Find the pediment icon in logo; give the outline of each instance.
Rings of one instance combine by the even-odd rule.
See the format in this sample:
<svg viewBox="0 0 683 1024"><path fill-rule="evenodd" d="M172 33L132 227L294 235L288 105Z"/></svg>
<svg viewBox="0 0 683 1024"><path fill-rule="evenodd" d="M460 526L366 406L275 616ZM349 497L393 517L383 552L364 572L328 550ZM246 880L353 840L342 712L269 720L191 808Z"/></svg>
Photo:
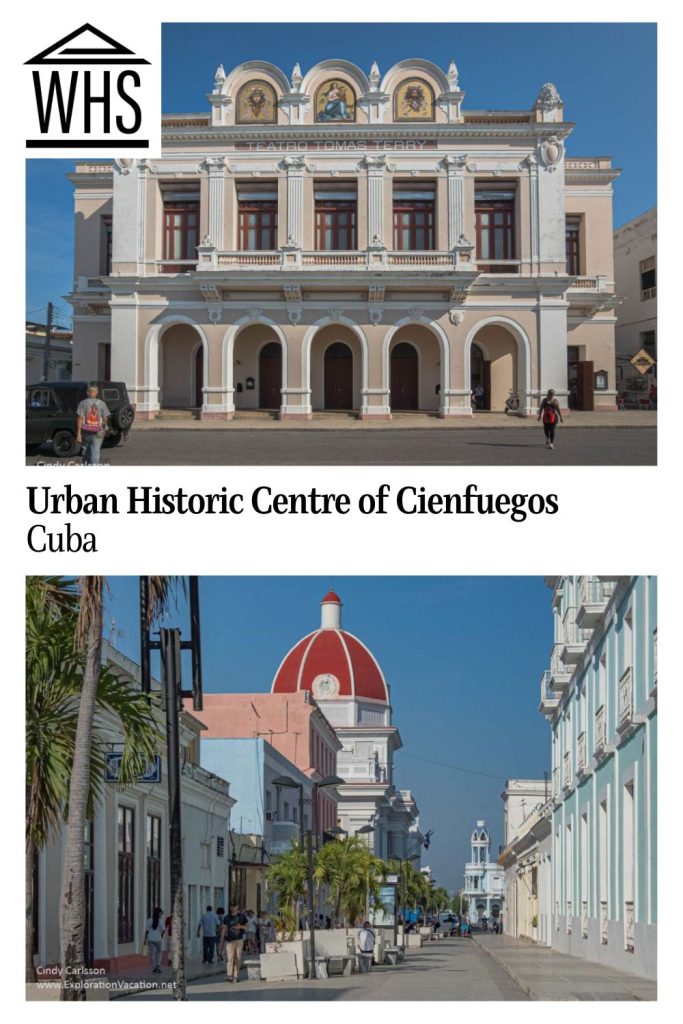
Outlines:
<svg viewBox="0 0 683 1024"><path fill-rule="evenodd" d="M89 23L84 24L24 63L29 65L40 64L107 64L146 65L150 62L136 55L128 48Z"/></svg>

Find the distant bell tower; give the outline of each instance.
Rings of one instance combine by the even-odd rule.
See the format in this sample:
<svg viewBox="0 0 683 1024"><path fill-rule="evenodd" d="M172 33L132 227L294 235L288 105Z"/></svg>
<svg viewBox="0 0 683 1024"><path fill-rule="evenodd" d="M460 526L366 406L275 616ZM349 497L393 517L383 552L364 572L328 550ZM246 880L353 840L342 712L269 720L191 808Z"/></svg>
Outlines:
<svg viewBox="0 0 683 1024"><path fill-rule="evenodd" d="M471 838L471 863L478 864L484 865L490 863L490 837L486 825L485 820L481 819L477 822Z"/></svg>

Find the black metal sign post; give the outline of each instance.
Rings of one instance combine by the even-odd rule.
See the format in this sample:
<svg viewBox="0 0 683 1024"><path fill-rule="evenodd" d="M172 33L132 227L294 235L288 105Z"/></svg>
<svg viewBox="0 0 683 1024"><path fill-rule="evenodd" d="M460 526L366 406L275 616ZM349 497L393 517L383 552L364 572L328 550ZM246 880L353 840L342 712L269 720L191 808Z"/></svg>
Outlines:
<svg viewBox="0 0 683 1024"><path fill-rule="evenodd" d="M181 808L180 720L183 699L192 697L194 711L203 709L200 641L198 577L189 577L189 592L191 639L183 642L179 628L162 628L159 632L159 640L151 640L149 629L149 578L140 577L141 668L142 692L151 693L150 651L159 650L161 654L161 679L166 723L169 824L172 958L174 974L174 1000L186 1000L185 948L184 943L185 926L184 922ZM192 658L192 689L188 691L182 689L181 650L190 650Z"/></svg>

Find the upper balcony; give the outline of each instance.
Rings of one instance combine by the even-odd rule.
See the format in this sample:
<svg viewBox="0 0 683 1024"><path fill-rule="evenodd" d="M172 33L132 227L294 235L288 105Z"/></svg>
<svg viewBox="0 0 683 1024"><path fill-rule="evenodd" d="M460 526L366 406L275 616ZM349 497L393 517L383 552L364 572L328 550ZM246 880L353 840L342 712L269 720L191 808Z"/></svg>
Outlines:
<svg viewBox="0 0 683 1024"><path fill-rule="evenodd" d="M552 689L560 693L564 692L568 688L572 673L572 669L568 667L561 658L561 654L564 648L563 643L555 643L551 649L550 668L550 681Z"/></svg>
<svg viewBox="0 0 683 1024"><path fill-rule="evenodd" d="M580 627L577 623L577 608L571 607L565 611L562 627L561 658L565 664L573 665L579 662L584 653L586 646L591 634L591 630Z"/></svg>
<svg viewBox="0 0 683 1024"><path fill-rule="evenodd" d="M590 628L598 624L616 585L613 581L605 581L593 576L581 576L579 590L579 601L576 611L576 625L582 628Z"/></svg>
<svg viewBox="0 0 683 1024"><path fill-rule="evenodd" d="M551 718L560 701L560 697L553 686L552 681L552 672L546 669L542 674L540 684L541 692L539 710L546 718Z"/></svg>

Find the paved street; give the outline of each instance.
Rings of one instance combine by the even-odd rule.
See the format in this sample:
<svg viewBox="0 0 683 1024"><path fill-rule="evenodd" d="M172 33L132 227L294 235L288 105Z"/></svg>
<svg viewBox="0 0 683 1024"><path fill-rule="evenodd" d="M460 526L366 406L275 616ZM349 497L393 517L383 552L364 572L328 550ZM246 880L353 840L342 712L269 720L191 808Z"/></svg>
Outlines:
<svg viewBox="0 0 683 1024"><path fill-rule="evenodd" d="M323 1001L338 1000L413 1000L426 1001L455 1000L520 1001L528 998L500 966L471 940L452 939L430 944L410 954L404 963L393 967L374 968L370 974L354 974L350 977L322 980L273 983L243 982L236 986L229 985L222 976L202 978L188 986L188 997L193 1000L286 1001L313 1000ZM135 1000L171 999L169 991L151 992L128 997Z"/></svg>
<svg viewBox="0 0 683 1024"><path fill-rule="evenodd" d="M138 465L466 465L656 465L656 429L649 427L573 427L559 430L554 451L545 449L542 430L528 427L449 429L374 429L368 431L347 429L292 429L279 425L278 429L133 429L129 442L121 447L102 450L103 461L113 466ZM27 464L68 465L69 460L59 460L44 452L27 456Z"/></svg>

